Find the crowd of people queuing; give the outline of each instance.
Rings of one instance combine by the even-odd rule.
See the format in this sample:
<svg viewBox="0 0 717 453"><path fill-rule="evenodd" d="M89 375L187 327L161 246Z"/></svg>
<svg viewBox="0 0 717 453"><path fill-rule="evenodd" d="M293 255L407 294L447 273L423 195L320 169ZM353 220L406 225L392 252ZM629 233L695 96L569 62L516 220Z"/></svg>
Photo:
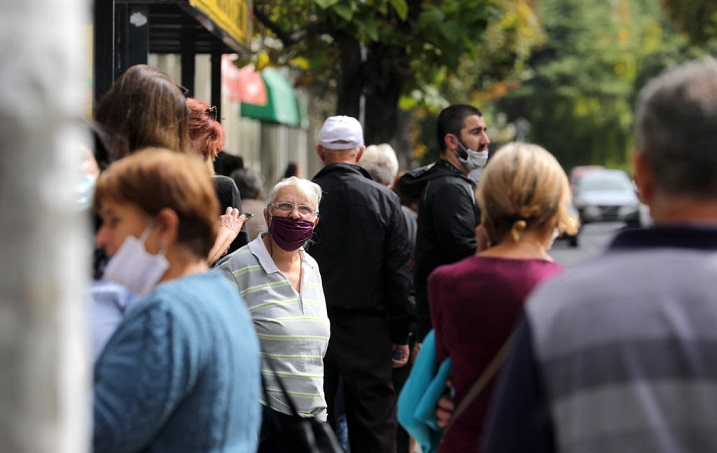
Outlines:
<svg viewBox="0 0 717 453"><path fill-rule="evenodd" d="M413 453L412 434L424 452L611 452L634 451L695 452L717 449L714 425L717 387L715 334L717 299L711 283L717 276L717 61L707 58L678 66L652 80L642 91L636 106L634 170L640 196L650 208L654 226L620 231L601 257L565 271L547 253L557 233L572 233L568 176L551 153L535 144L508 143L488 157L490 140L484 115L472 105L451 105L437 116L438 161L400 175L395 153L387 144L365 147L360 121L348 116L329 116L319 131L315 150L325 166L309 181L294 167L264 196L262 176L249 168L231 168L216 108L186 96L169 75L143 64L128 68L99 102L91 126L95 139L91 208L95 221L91 327L94 360L93 445L94 452L275 452L275 439L300 416L330 424L350 453ZM428 416L416 410L428 399Z"/></svg>

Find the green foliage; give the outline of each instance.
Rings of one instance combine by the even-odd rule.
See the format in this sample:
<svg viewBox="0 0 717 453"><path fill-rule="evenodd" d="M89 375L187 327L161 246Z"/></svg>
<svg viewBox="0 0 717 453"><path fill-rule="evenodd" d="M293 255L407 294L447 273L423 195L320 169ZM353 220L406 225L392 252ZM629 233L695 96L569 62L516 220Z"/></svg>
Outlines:
<svg viewBox="0 0 717 453"><path fill-rule="evenodd" d="M676 26L678 30L686 35L692 43L699 46L703 46L717 37L717 2L714 0L663 0L662 3L668 17Z"/></svg>
<svg viewBox="0 0 717 453"><path fill-rule="evenodd" d="M619 0L608 2L601 0L543 0L538 11L547 37L546 45L532 55L529 63L530 69L520 87L498 102L497 108L508 113L509 118L525 117L531 124L529 139L545 147L556 155L566 169L582 164L600 164L613 167L624 167L632 145L632 105L644 62L671 40L661 33L661 13L659 6L648 0Z"/></svg>
<svg viewBox="0 0 717 453"><path fill-rule="evenodd" d="M492 23L501 22L514 2L506 0L255 0L255 8L265 14L272 26L257 21L254 28L258 37L279 37L283 42L280 47L272 46L272 40L258 39L257 54L266 53L271 57L272 64L284 65L298 57L308 62L308 68L301 68L313 75L312 80L329 81L341 78L336 39L348 37L366 46L397 47L407 56L402 74L406 79L401 93L408 95L424 92L437 84L446 73L455 73L463 61L472 61L480 57L484 36ZM503 40L503 45L491 52L491 58L511 59L505 56L523 54L534 42L524 45L515 31L519 29L538 29L537 24L524 23L523 16L512 15L512 36ZM310 31L295 41L288 42L287 36L298 36L302 30ZM513 46L522 48L513 51ZM283 30L283 36L276 31ZM502 62L500 68L507 64Z"/></svg>
<svg viewBox="0 0 717 453"><path fill-rule="evenodd" d="M277 65L293 65L299 73L297 83L308 85L323 93L330 89L337 92L337 113L358 115L360 96L366 95L365 130L366 138L387 141L395 134L398 105L411 106L439 105L445 103L443 96L436 96L437 88L459 71L468 61L480 60L486 76L480 80L480 84L500 79L513 69L517 60L524 60L537 41L531 31L539 29L528 0L255 0L255 60Z"/></svg>

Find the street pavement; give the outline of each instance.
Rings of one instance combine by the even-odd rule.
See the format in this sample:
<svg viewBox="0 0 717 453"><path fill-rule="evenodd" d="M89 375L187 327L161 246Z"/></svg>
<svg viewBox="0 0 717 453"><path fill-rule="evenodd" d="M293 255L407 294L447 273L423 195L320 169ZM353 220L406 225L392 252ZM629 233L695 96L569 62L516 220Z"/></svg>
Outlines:
<svg viewBox="0 0 717 453"><path fill-rule="evenodd" d="M618 230L624 227L624 223L620 222L601 222L599 223L589 223L583 226L579 236L579 247L571 248L566 240L557 240L549 252L553 259L567 269L600 254L606 247Z"/></svg>

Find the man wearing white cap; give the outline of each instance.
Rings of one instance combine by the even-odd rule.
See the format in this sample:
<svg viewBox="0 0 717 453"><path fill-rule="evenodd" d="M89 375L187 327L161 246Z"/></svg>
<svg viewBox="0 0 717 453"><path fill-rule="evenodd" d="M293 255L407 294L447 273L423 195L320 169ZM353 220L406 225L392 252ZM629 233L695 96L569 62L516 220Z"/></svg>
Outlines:
<svg viewBox="0 0 717 453"><path fill-rule="evenodd" d="M326 166L312 179L325 191L320 205L321 219L315 230L316 243L311 246L310 253L319 263L331 326L331 338L326 356L324 385L330 418L334 411L334 400L339 381L343 381L350 446L352 452L393 452L396 428L396 397L392 382L392 368L405 365L408 358L408 336L415 322L415 310L409 296L410 254L407 229L398 198L392 191L372 180L365 170L356 165L364 150L362 127L356 119L348 116L335 116L327 119L321 129L316 151Z"/></svg>

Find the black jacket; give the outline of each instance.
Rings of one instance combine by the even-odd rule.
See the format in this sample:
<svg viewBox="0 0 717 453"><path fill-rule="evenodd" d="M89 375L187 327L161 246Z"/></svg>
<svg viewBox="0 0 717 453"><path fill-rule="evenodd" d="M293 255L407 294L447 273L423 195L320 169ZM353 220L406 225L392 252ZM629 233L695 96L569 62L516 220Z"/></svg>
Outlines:
<svg viewBox="0 0 717 453"><path fill-rule="evenodd" d="M220 205L220 215L224 215L226 211L227 207L233 207L238 209L240 213L243 213L241 198L239 191L234 180L226 176L216 175L212 178L214 183ZM249 241L246 225L243 225L239 233L230 245L227 254L230 254L248 243Z"/></svg>
<svg viewBox="0 0 717 453"><path fill-rule="evenodd" d="M433 165L420 168L405 174L398 182L398 190L405 196L420 200L419 207L415 255L414 282L416 293L416 306L418 318L417 341L421 342L432 326L426 291L427 278L437 266L456 262L476 252L475 229L480 222L480 211L474 197L475 183L445 160L440 160Z"/></svg>
<svg viewBox="0 0 717 453"><path fill-rule="evenodd" d="M358 314L388 316L392 342L406 345L409 333L415 325L415 309L409 291L411 254L408 243L407 229L398 197L390 190L372 180L365 170L355 165L338 163L326 166L312 180L324 189L319 211L320 220L315 230L314 243L309 246L307 251L319 264L329 316L350 316Z"/></svg>

